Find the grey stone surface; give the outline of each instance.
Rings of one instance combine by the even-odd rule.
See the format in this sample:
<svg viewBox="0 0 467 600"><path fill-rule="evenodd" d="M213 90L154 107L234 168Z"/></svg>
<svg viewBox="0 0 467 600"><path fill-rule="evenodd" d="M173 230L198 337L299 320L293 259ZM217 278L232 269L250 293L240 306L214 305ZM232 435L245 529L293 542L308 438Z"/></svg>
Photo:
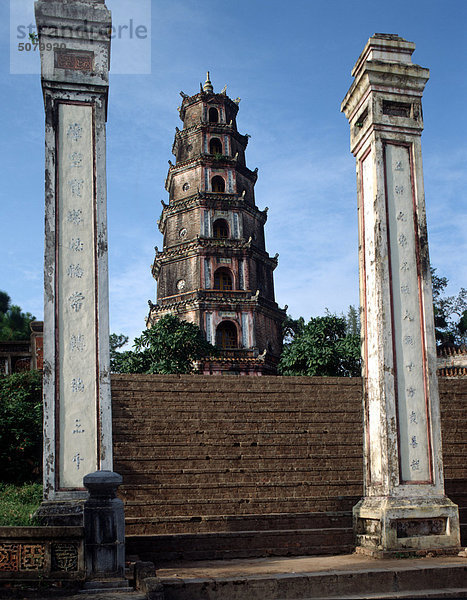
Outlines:
<svg viewBox="0 0 467 600"><path fill-rule="evenodd" d="M378 560L356 555L322 557L275 558L246 560L206 561L187 563L175 563L169 567L158 570L158 576L164 587L164 600L308 600L319 598L363 598L367 597L396 598L425 597L418 592L431 588L432 592L437 591L431 597L459 597L459 590L467 588L467 561L454 557L425 558L398 560ZM454 587L453 596L448 595Z"/></svg>

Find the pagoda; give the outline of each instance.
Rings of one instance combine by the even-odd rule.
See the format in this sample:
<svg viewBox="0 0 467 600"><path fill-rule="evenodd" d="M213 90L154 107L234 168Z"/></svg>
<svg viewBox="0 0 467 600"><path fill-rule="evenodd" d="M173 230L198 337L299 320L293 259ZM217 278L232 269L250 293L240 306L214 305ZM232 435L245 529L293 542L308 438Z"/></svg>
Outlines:
<svg viewBox="0 0 467 600"><path fill-rule="evenodd" d="M157 281L157 304L151 303L147 324L149 328L165 314L170 313L199 326L209 341L220 349L219 355L208 359L197 365L198 371L207 374L275 374L282 347L282 324L286 311L279 308L274 297L273 273L278 261L278 255L271 258L265 248L264 228L268 209L260 210L256 207L254 190L258 169L252 171L246 166L245 153L249 136L238 133L236 121L240 99L230 100L225 89L215 94L208 72L206 82L193 97L180 92L183 99L179 112L183 125L181 130L177 127L172 151L176 160L174 165L171 161L165 185L169 198L168 204L162 202L163 208L158 224L163 237L163 250L157 248L151 272Z"/></svg>

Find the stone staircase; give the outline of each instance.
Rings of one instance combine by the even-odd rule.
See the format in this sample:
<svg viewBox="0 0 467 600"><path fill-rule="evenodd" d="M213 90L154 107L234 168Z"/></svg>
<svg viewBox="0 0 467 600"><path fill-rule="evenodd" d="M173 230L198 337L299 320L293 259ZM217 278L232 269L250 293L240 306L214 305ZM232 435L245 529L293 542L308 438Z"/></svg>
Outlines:
<svg viewBox="0 0 467 600"><path fill-rule="evenodd" d="M124 484L120 490L125 506L128 554L160 564L166 561L350 553L353 549L351 510L362 494L362 381L358 378L257 377L114 375L112 380L114 453L114 469L123 475ZM466 466L467 386L465 381L440 379L446 487L447 494L460 506L463 545L467 544L467 471Z"/></svg>
<svg viewBox="0 0 467 600"><path fill-rule="evenodd" d="M332 554L349 552L354 548L350 508L359 500L362 489L361 381L357 379L311 378L292 377L128 376L119 375L112 378L115 468L125 479L120 493L125 503L127 542L127 552L138 554L142 560L200 559L273 555Z"/></svg>

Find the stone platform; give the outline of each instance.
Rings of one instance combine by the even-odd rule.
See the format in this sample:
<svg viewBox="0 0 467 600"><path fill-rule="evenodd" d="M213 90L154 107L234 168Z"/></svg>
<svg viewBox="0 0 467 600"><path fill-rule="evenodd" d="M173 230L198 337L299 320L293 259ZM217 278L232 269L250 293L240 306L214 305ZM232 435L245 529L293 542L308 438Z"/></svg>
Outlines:
<svg viewBox="0 0 467 600"><path fill-rule="evenodd" d="M247 559L169 563L157 571L157 578L149 578L143 581L144 590L137 592L126 592L112 591L93 594L52 590L14 592L5 590L0 593L1 598L45 600L167 600L313 600L322 599L326 600L436 598L467 598L467 558L455 557L435 557L377 560L353 554L336 556Z"/></svg>
<svg viewBox="0 0 467 600"><path fill-rule="evenodd" d="M158 580L164 586L164 600L311 600L319 598L333 599L370 598L467 598L467 559L458 557L444 557L380 560L375 560L353 554L327 557L266 558L260 559L174 563L157 570Z"/></svg>

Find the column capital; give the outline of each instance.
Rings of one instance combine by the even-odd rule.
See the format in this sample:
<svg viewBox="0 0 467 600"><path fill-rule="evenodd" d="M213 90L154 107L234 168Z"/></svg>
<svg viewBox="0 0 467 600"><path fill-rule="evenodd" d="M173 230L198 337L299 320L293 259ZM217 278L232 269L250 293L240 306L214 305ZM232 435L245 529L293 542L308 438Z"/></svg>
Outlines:
<svg viewBox="0 0 467 600"><path fill-rule="evenodd" d="M372 132L381 135L390 136L395 127L398 133L416 134L420 135L423 129L423 119L421 107L421 98L426 84L429 78L429 69L412 63L411 57L416 45L392 34L375 34L367 43L352 71L353 82L341 105L341 111L345 113L351 128L351 150L356 156L362 148L364 142Z"/></svg>
<svg viewBox="0 0 467 600"><path fill-rule="evenodd" d="M104 1L96 0L77 1L69 2L65 0L38 0L35 4L35 13L40 46L42 83L44 90L57 89L64 86L68 89L79 90L86 86L86 91L100 89L106 94L108 86L108 74L110 66L111 14Z"/></svg>

